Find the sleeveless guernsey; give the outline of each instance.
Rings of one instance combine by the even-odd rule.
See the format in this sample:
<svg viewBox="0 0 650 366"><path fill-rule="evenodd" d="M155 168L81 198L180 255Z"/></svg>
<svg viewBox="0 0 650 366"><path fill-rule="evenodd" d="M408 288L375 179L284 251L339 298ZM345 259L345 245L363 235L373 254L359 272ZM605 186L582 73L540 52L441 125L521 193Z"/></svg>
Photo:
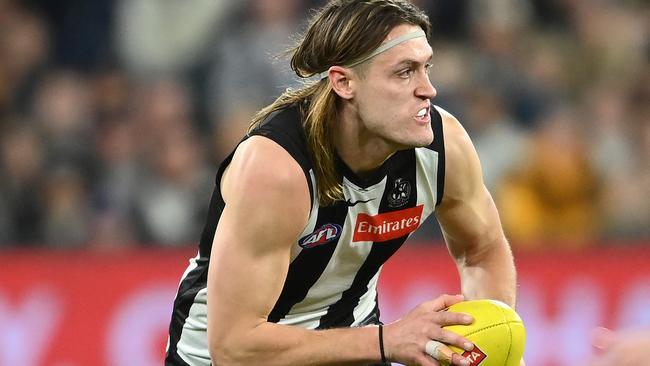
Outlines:
<svg viewBox="0 0 650 366"><path fill-rule="evenodd" d="M275 113L249 134L267 137L283 147L301 166L312 196L312 206L307 226L291 249L291 260L284 286L267 321L313 329L364 325L370 317L378 318L377 280L382 266L435 209L442 199L445 167L444 146L441 115L436 108L430 108L434 141L430 146L399 151L392 156L373 174L362 179L354 174L339 158L336 166L342 176L345 199L330 206L320 206L316 197L316 181L302 123L302 115L298 105ZM190 260L190 264L183 275L175 300L169 334L166 365L210 365L206 334L207 324L207 276L211 246L224 204L220 190L220 178L233 157L232 153L221 165L217 173L215 188L211 199L207 221L201 237L198 255Z"/></svg>

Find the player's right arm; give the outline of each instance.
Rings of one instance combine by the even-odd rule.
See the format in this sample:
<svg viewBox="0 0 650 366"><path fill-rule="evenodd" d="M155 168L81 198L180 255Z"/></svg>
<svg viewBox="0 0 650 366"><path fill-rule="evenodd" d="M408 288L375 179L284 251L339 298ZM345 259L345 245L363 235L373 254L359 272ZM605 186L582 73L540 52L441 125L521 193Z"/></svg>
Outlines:
<svg viewBox="0 0 650 366"><path fill-rule="evenodd" d="M288 153L273 141L259 136L250 138L240 145L222 180L221 188L225 207L218 224L212 247L208 278L208 339L213 363L219 365L303 365L375 362L379 356L376 329L368 328L345 332L336 335L269 323L267 317L280 294L289 266L291 245L295 243L307 222L311 204L307 182L300 166Z"/></svg>
<svg viewBox="0 0 650 366"><path fill-rule="evenodd" d="M218 224L212 248L208 279L208 340L213 363L217 365L249 365L254 364L277 365L359 365L379 362L380 356L377 327L350 328L315 331L267 322L268 316L281 292L290 262L290 251L307 223L311 202L307 182L300 166L287 152L274 142L264 137L252 137L240 145L222 180L221 189L226 204ZM431 302L423 304L408 314L401 320L386 326L385 343L386 352L393 361L430 366L439 365L436 361L424 354L424 346L429 338L462 346L464 339L440 328L445 325L463 323L460 314L440 311L460 299L450 296L443 296ZM460 365L460 359L455 359L454 364Z"/></svg>

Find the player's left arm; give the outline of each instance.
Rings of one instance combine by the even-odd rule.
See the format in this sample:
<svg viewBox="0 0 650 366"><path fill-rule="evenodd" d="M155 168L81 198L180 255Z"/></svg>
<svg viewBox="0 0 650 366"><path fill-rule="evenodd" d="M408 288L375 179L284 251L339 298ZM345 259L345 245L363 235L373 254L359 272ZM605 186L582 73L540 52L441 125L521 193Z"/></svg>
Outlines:
<svg viewBox="0 0 650 366"><path fill-rule="evenodd" d="M500 300L514 307L516 300L516 274L512 252L504 234L495 204L483 181L481 167L477 153L467 133L457 119L444 110L440 110L443 121L446 160L444 192L443 198L436 212L448 249L455 261L460 276L462 292L466 299L492 298Z"/></svg>

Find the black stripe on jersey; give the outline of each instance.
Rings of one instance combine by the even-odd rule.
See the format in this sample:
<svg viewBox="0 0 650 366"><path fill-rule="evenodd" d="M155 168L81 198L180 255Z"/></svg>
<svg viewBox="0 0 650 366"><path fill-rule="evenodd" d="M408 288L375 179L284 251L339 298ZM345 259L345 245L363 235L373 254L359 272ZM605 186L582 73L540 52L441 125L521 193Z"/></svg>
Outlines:
<svg viewBox="0 0 650 366"><path fill-rule="evenodd" d="M443 197L444 190L445 170L445 155L443 127L442 118L439 111L435 107L431 109L431 124L434 136L434 139L432 143L428 148L438 152L438 162L436 198L436 206L440 204Z"/></svg>
<svg viewBox="0 0 650 366"><path fill-rule="evenodd" d="M168 353L164 364L166 366L192 366L186 362L177 354L176 354L174 350L174 353Z"/></svg>
<svg viewBox="0 0 650 366"><path fill-rule="evenodd" d="M199 291L204 288L207 282L208 266L208 259L202 257L197 260L197 267L190 271L186 277L182 280L175 300L174 300L172 317L169 328L169 348L166 355L165 361L165 365L170 365L183 366L187 365L177 354L177 343L179 342L185 322L189 315L190 309L194 302L194 300Z"/></svg>
<svg viewBox="0 0 650 366"><path fill-rule="evenodd" d="M217 182L213 191L209 206L207 219L202 232L199 244L199 253L201 258L210 258L212 245L219 220L225 206L220 190L220 184L221 176L227 165L225 161L217 173ZM229 164L232 155L228 157L227 161Z"/></svg>
<svg viewBox="0 0 650 366"><path fill-rule="evenodd" d="M338 240L326 244L302 250L294 260L290 264L284 286L280 295L268 317L268 321L276 323L287 315L294 305L304 300L308 292L320 277L327 266L338 244ZM333 205L319 208L318 216L315 227L316 230L326 224L333 223L343 226L344 221L348 212L348 208L344 201L340 201Z"/></svg>
<svg viewBox="0 0 650 366"><path fill-rule="evenodd" d="M341 299L329 307L328 311L320 320L319 329L350 326L355 321L353 313L354 309L358 304L360 299L367 291L368 284L378 271L381 266L398 250L409 236L408 235L386 241L373 243L371 251L357 273L350 287L342 294ZM415 165L415 150L411 149L398 152L390 159L386 187L377 213L382 213L415 207L417 203L417 197ZM393 192L395 181L400 178L408 182L411 186L409 198L401 207L391 207L389 198Z"/></svg>

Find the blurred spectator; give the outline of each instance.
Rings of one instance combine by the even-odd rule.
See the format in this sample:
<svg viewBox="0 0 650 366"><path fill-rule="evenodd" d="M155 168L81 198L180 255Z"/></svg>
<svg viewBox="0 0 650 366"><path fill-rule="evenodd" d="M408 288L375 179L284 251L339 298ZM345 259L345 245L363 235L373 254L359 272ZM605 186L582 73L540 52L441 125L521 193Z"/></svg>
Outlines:
<svg viewBox="0 0 650 366"><path fill-rule="evenodd" d="M117 2L116 23L115 31L117 51L128 72L139 78L160 77L166 75L177 77L203 60L207 55L208 45L221 30L222 21L229 15L230 9L234 4L234 0L205 0L193 1L190 5L184 2L149 0L125 0Z"/></svg>
<svg viewBox="0 0 650 366"><path fill-rule="evenodd" d="M92 102L86 81L80 74L70 71L51 71L41 82L34 97L34 117L43 135L49 165L55 163L63 163L72 165L84 177L90 177L92 173L91 137L93 133Z"/></svg>
<svg viewBox="0 0 650 366"><path fill-rule="evenodd" d="M44 197L42 191L44 162L45 158L42 141L34 126L27 121L16 119L11 119L8 126L4 128L0 137L0 170L2 178L0 182L0 202L2 202L2 210L0 216L1 239L6 243L12 244L29 245L39 244L43 238L42 234Z"/></svg>
<svg viewBox="0 0 650 366"><path fill-rule="evenodd" d="M89 238L89 221L92 217L91 212L90 201L84 176L73 166L61 165L50 169L45 178L48 183L46 187L45 197L44 214L44 242L53 247L79 247L86 244Z"/></svg>
<svg viewBox="0 0 650 366"><path fill-rule="evenodd" d="M141 169L140 158L136 131L132 120L126 116L115 115L112 119L107 119L99 126L95 141L98 171L97 181L94 194L96 218L92 223L91 240L95 246L109 247L117 247L125 243L132 243L138 240L136 223L134 221L135 203Z"/></svg>
<svg viewBox="0 0 650 366"><path fill-rule="evenodd" d="M132 110L133 106L131 100L133 92L133 83L122 69L114 65L110 65L98 71L90 81L91 85L94 103L94 118L101 123L105 119L118 118L124 116Z"/></svg>
<svg viewBox="0 0 650 366"><path fill-rule="evenodd" d="M192 128L191 117L192 113L187 90L173 80L163 80L153 83L143 90L143 103L138 122L139 136L145 165L141 169L133 199L142 240L147 243L159 243L165 245L181 245L191 243L198 239L203 222L203 213L207 211L207 198L211 195L213 171L209 171L205 164L205 151L202 147L201 141Z"/></svg>
<svg viewBox="0 0 650 366"><path fill-rule="evenodd" d="M467 14L470 1L466 0L442 1L417 0L412 2L425 11L434 22L433 27L434 39L447 38L459 39L459 38L467 35L468 31L468 25Z"/></svg>
<svg viewBox="0 0 650 366"><path fill-rule="evenodd" d="M473 72L472 78L484 85L489 85L492 92L500 95L507 104L506 107L512 115L513 121L524 126L530 126L535 119L542 113L543 101L537 100L541 94L526 72L522 58L526 55L526 47L532 31L529 27L531 15L530 4L526 1L503 0L491 1L470 1L469 17L472 40L475 48L471 66L469 71Z"/></svg>
<svg viewBox="0 0 650 366"><path fill-rule="evenodd" d="M603 122L601 127L606 137L595 140L597 156L603 167L608 173L604 180L605 194L603 204L603 209L607 224L603 228L603 234L610 239L650 238L650 202L645 198L650 197L650 132L650 94L647 94L641 107L629 105L625 107L618 105L630 113L625 115L625 120L615 119L610 119L608 125ZM650 77L640 79L644 82L650 81ZM605 107L609 104L602 102ZM608 118L607 113L602 114Z"/></svg>
<svg viewBox="0 0 650 366"><path fill-rule="evenodd" d="M575 110L564 108L553 112L540 122L541 129L532 139L527 148L527 154L524 158L526 164L514 171L505 179L497 193L500 211L505 231L513 240L515 246L526 247L560 245L570 247L587 245L595 238L598 231L600 191L598 176L589 159L589 153L579 126L579 121Z"/></svg>
<svg viewBox="0 0 650 366"><path fill-rule="evenodd" d="M546 29L550 28L557 29L564 32L570 27L568 5L571 1L553 0L531 0L530 3L535 17L536 23L540 28Z"/></svg>
<svg viewBox="0 0 650 366"><path fill-rule="evenodd" d="M219 160L229 153L246 131L251 117L258 109L271 102L288 87L297 85L297 79L290 67L286 52L292 45L288 41L301 20L302 4L300 0L247 0L238 19L241 23L238 27L234 27L223 33L219 40L219 49L218 58L210 76L211 91L208 96L214 125L215 137L216 159Z"/></svg>
<svg viewBox="0 0 650 366"><path fill-rule="evenodd" d="M172 130L164 135L159 142L153 163L153 170L147 173L140 182L136 202L138 211L143 226L144 234L143 241L154 243L160 243L166 245L181 245L191 243L197 240L203 224L202 220L207 208L207 199L210 195L212 181L200 157L200 151L196 145L196 138L186 128L179 126L177 130Z"/></svg>
<svg viewBox="0 0 650 366"><path fill-rule="evenodd" d="M156 152L157 147L155 146L160 139L171 130L179 128L193 129L192 119L193 113L189 89L180 79L170 77L140 82L134 94L134 103L133 112L135 133L138 137L138 145L143 154L147 156L153 156Z"/></svg>
<svg viewBox="0 0 650 366"><path fill-rule="evenodd" d="M15 112L25 112L28 108L30 94L38 79L41 70L46 64L49 51L49 45L46 25L44 21L35 14L30 13L9 1L2 1L0 5L0 50L0 98L0 114Z"/></svg>
<svg viewBox="0 0 650 366"><path fill-rule="evenodd" d="M485 184L491 192L495 192L501 178L521 164L525 141L525 134L508 113L506 103L500 96L493 93L486 87L476 87L472 93L469 105L469 113L466 125L474 137L474 144L481 162Z"/></svg>
<svg viewBox="0 0 650 366"><path fill-rule="evenodd" d="M621 2L614 2L603 0L578 0L569 2L572 8L573 21L575 32L578 42L576 50L580 53L572 60L577 63L574 69L576 79L572 80L577 87L591 87L594 82L603 81L611 82L636 78L641 65L645 62L644 53L648 40L648 13L641 11L628 11Z"/></svg>
<svg viewBox="0 0 650 366"><path fill-rule="evenodd" d="M54 50L51 61L55 66L83 71L93 71L104 64L108 60L113 58L112 35L114 16L114 8L116 1L112 0L96 0L92 1L78 0L25 0L26 6L36 10L48 22L51 45Z"/></svg>
<svg viewBox="0 0 650 366"><path fill-rule="evenodd" d="M322 5L326 0L294 0L198 1L191 4L149 0L84 2L80 1L4 0L0 2L0 214L0 245L49 245L67 248L88 245L107 249L142 244L177 245L192 244L199 236L216 168L213 163L229 152L244 134L252 113L298 82L288 63L291 34L300 28L308 8ZM415 1L432 17L434 58L431 77L439 93L434 102L458 116L468 131L482 161L486 183L496 198L507 232L520 247L557 246L578 247L589 242L648 241L650 233L650 139L650 40L647 1L570 0L476 0ZM431 230L422 231L418 239L430 239Z"/></svg>

